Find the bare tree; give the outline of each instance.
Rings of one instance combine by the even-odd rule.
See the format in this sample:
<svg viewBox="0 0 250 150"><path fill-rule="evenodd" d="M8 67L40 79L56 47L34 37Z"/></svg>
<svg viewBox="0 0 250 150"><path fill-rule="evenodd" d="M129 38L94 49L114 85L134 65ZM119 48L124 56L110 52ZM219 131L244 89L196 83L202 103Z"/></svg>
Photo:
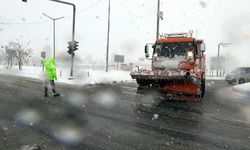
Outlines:
<svg viewBox="0 0 250 150"><path fill-rule="evenodd" d="M23 64L28 64L33 51L30 47L29 49L30 43L30 42L27 43L18 41L17 39L14 43L14 41L9 42L8 47L9 49L14 50L16 51L16 55L15 56L18 62L19 70L23 70L22 69Z"/></svg>

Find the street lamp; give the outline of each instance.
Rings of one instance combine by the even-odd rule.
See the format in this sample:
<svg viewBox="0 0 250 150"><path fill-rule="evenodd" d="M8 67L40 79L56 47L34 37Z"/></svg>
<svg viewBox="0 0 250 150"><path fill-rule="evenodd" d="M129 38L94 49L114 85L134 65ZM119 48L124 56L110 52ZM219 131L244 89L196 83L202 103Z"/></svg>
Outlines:
<svg viewBox="0 0 250 150"><path fill-rule="evenodd" d="M55 41L55 24L56 20L59 20L64 18L65 17L53 18L49 16L44 13L42 14L47 17L52 20L53 20L53 57L55 60L55 46L56 48L55 44L56 46Z"/></svg>
<svg viewBox="0 0 250 150"><path fill-rule="evenodd" d="M233 43L228 43L222 42L218 44L218 51L217 62L218 60L217 65L217 78L219 76L219 72L220 62L220 47L222 47L220 46L225 47L232 44Z"/></svg>

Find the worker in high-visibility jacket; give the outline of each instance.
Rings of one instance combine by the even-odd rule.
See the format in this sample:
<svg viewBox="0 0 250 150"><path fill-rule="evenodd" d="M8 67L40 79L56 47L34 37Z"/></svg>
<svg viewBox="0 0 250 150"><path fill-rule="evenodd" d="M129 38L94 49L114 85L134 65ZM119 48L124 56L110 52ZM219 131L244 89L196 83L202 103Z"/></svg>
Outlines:
<svg viewBox="0 0 250 150"><path fill-rule="evenodd" d="M45 84L44 91L45 97L48 97L48 89L49 85L51 86L53 94L54 97L59 96L60 96L60 94L56 92L55 85L55 80L57 80L57 76L56 71L55 62L53 58L48 58L50 59L46 59L42 60L43 65L45 70Z"/></svg>

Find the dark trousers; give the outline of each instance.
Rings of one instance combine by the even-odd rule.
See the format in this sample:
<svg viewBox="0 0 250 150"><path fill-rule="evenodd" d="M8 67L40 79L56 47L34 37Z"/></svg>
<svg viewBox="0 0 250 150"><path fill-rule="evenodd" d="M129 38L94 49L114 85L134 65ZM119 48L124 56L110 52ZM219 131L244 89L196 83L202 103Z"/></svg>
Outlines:
<svg viewBox="0 0 250 150"><path fill-rule="evenodd" d="M48 93L48 89L50 85L52 90L52 91L55 95L56 94L55 85L55 84L54 80L45 80L45 85L44 89L45 91L44 92L46 96Z"/></svg>

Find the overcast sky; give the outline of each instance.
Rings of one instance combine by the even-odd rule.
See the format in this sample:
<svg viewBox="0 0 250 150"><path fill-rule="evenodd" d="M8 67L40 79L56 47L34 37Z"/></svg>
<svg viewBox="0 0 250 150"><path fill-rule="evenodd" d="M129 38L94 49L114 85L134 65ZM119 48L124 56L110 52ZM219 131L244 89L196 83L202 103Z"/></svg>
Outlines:
<svg viewBox="0 0 250 150"><path fill-rule="evenodd" d="M217 46L219 42L231 42L235 44L222 49L222 54L230 52L231 55L238 54L241 50L245 57L250 57L249 39L250 39L250 8L250 0L161 0L161 9L164 13L164 20L161 21L160 30L161 33L178 32L184 32L190 30L194 30L196 36L204 40L207 45L207 56L216 56L217 52ZM9 41L17 39L23 41L30 41L35 55L39 56L41 51L48 45L52 48L52 21L41 14L45 13L54 18L64 16L67 18L57 21L56 41L57 53L66 53L67 49L67 42L71 40L72 10L71 6L67 6L46 0L28 0L28 3L22 3L21 0L1 0L0 5L0 45L6 45ZM111 24L110 47L110 56L114 53L126 55L126 60L130 62L145 56L143 51L145 43L154 42L155 38L157 0L111 0ZM79 51L75 54L83 58L87 55L92 55L93 59L100 61L105 61L107 27L107 14L108 0L68 0L68 2L74 2L77 6L76 31L76 40L80 42Z"/></svg>

